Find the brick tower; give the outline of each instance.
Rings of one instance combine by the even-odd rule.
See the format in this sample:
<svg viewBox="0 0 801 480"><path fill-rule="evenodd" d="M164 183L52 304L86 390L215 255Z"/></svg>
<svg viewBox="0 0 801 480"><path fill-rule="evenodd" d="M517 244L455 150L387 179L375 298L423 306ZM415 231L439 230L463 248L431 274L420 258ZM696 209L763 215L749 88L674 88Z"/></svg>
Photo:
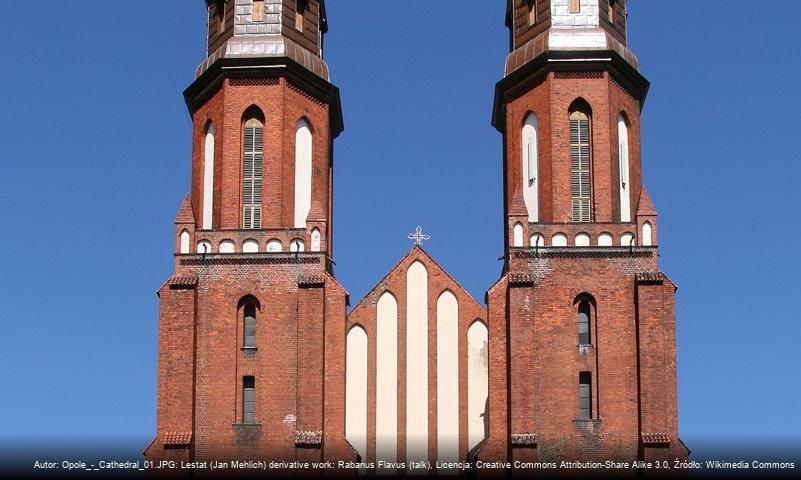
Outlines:
<svg viewBox="0 0 801 480"><path fill-rule="evenodd" d="M184 95L193 121L191 192L181 206L175 224L175 274L160 288L157 434L145 453L149 459L204 460L222 458L301 460L356 459L344 438L344 338L347 292L334 280L331 261L333 140L343 129L338 90L331 82L323 54L323 38L327 28L324 0L208 0L208 55Z"/></svg>
<svg viewBox="0 0 801 480"><path fill-rule="evenodd" d="M625 0L508 0L506 17L511 51L507 58L504 78L497 84L492 124L503 134L505 261L502 277L488 292L489 362L489 432L478 458L539 461L600 459L643 460L686 458L687 452L678 437L674 306L675 285L659 270L657 214L642 181L640 114L649 85L627 45Z"/></svg>

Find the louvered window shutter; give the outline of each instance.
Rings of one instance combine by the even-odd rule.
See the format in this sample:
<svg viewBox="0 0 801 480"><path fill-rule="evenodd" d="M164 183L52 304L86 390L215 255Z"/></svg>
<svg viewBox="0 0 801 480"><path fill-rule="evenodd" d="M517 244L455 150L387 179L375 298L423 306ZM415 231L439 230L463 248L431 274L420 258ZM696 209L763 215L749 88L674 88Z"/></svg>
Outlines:
<svg viewBox="0 0 801 480"><path fill-rule="evenodd" d="M574 112L570 117L571 176L572 216L574 222L589 222L591 217L590 207L591 203L590 154L590 140L589 119L587 115L581 112Z"/></svg>
<svg viewBox="0 0 801 480"><path fill-rule="evenodd" d="M263 176L263 126L259 120L250 120L245 124L244 147L242 200L243 208L243 229L254 229L261 228L261 213Z"/></svg>

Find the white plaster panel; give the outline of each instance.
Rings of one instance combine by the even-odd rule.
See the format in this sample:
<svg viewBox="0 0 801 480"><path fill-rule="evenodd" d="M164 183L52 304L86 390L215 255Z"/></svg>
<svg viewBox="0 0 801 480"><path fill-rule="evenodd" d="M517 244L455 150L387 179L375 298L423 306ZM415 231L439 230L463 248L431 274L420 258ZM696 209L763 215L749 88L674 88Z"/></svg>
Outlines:
<svg viewBox="0 0 801 480"><path fill-rule="evenodd" d="M629 139L628 128L622 115L618 117L619 167L619 172L620 218L620 222L631 222L630 192L629 169Z"/></svg>
<svg viewBox="0 0 801 480"><path fill-rule="evenodd" d="M530 246L533 247L544 247L545 245L544 239L542 235L543 234L535 233L537 234L533 234L530 238Z"/></svg>
<svg viewBox="0 0 801 480"><path fill-rule="evenodd" d="M190 235L188 231L184 230L180 233L180 247L179 252L182 254L186 254L190 253Z"/></svg>
<svg viewBox="0 0 801 480"><path fill-rule="evenodd" d="M282 250L282 244L280 240L274 239L273 240L269 240L266 245L266 251L269 252L281 252Z"/></svg>
<svg viewBox="0 0 801 480"><path fill-rule="evenodd" d="M488 367L488 332L486 326L481 321L477 321L472 324L467 333L468 355L468 451L472 451L477 446L486 438L487 431Z"/></svg>
<svg viewBox="0 0 801 480"><path fill-rule="evenodd" d="M524 242L523 238L524 234L523 227L520 223L516 223L513 228L513 247L522 247Z"/></svg>
<svg viewBox="0 0 801 480"><path fill-rule="evenodd" d="M312 160L312 136L311 131L306 121L300 120L296 127L295 162L295 199L294 224L295 228L305 228L307 217L311 206Z"/></svg>
<svg viewBox="0 0 801 480"><path fill-rule="evenodd" d="M302 239L296 239L298 238L294 239L290 242L290 252L304 252L305 250L305 245Z"/></svg>
<svg viewBox="0 0 801 480"><path fill-rule="evenodd" d="M522 130L522 170L523 192L524 200L528 213L529 222L538 222L538 183L539 179L538 170L538 162L539 158L538 145L538 122L535 113L530 113L527 117Z"/></svg>
<svg viewBox="0 0 801 480"><path fill-rule="evenodd" d="M363 459L367 456L367 368L368 340L366 331L357 325L348 332L346 344L346 398L345 421L345 434L346 438Z"/></svg>
<svg viewBox="0 0 801 480"><path fill-rule="evenodd" d="M613 246L613 238L611 234L607 233L603 233L599 235L598 240L598 246Z"/></svg>
<svg viewBox="0 0 801 480"><path fill-rule="evenodd" d="M439 296L436 309L437 347L437 455L438 461L449 462L458 462L459 458L459 380L458 357L458 301L452 292L446 291ZM437 471L457 473L459 470L445 470Z"/></svg>
<svg viewBox="0 0 801 480"><path fill-rule="evenodd" d="M198 242L197 247L197 253L212 253L212 247L210 242L205 240Z"/></svg>
<svg viewBox="0 0 801 480"><path fill-rule="evenodd" d="M632 233L623 233L621 237L621 246L625 246L627 247L632 245L633 244L634 236Z"/></svg>
<svg viewBox="0 0 801 480"><path fill-rule="evenodd" d="M398 354L397 340L398 324L398 306L395 298L390 292L386 292L378 299L377 306L376 365L376 460L391 463L397 462L397 437L398 433L397 422L397 396ZM378 469L379 473L395 474L396 469Z"/></svg>
<svg viewBox="0 0 801 480"><path fill-rule="evenodd" d="M235 253L235 245L233 241L229 240L224 240L220 242L219 247L219 253Z"/></svg>
<svg viewBox="0 0 801 480"><path fill-rule="evenodd" d="M206 133L204 151L204 172L203 195L202 229L211 229L213 222L213 199L214 177L214 162L215 140L215 132L213 124L209 124Z"/></svg>
<svg viewBox="0 0 801 480"><path fill-rule="evenodd" d="M321 248L321 235L319 229L316 228L312 230L311 237L311 252L319 252Z"/></svg>
<svg viewBox="0 0 801 480"><path fill-rule="evenodd" d="M407 469L414 470L410 462L420 462L428 460L428 317L428 289L427 268L418 260L410 266L407 272L407 339L406 374L406 439Z"/></svg>
<svg viewBox="0 0 801 480"><path fill-rule="evenodd" d="M559 233L554 235L553 236L551 242L552 246L557 247L566 247L567 245L567 237L563 234Z"/></svg>
<svg viewBox="0 0 801 480"><path fill-rule="evenodd" d="M585 233L580 233L576 235L575 239L575 243L574 243L576 247L589 247L591 243L591 241L589 235Z"/></svg>
<svg viewBox="0 0 801 480"><path fill-rule="evenodd" d="M259 250L259 245L257 241L255 240L247 240L243 243L242 252L245 253L257 253Z"/></svg>
<svg viewBox="0 0 801 480"><path fill-rule="evenodd" d="M650 222L645 222L642 227L642 237L641 242L643 246L652 246L652 228Z"/></svg>

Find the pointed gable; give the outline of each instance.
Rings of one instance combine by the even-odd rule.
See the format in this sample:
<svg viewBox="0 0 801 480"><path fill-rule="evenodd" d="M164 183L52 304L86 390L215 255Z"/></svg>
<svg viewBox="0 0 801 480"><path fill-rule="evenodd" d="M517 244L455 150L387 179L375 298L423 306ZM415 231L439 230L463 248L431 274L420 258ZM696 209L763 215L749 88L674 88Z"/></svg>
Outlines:
<svg viewBox="0 0 801 480"><path fill-rule="evenodd" d="M638 203L637 216L656 216L657 212L648 192L645 186L643 185Z"/></svg>
<svg viewBox="0 0 801 480"><path fill-rule="evenodd" d="M184 198L179 209L175 222L177 224L192 224L196 223L195 215L192 207L191 200L188 193Z"/></svg>

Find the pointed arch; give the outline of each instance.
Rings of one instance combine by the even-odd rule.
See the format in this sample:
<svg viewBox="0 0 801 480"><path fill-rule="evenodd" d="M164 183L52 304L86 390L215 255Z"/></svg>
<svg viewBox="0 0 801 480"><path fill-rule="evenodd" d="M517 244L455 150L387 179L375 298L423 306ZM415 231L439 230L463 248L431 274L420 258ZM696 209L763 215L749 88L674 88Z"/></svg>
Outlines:
<svg viewBox="0 0 801 480"><path fill-rule="evenodd" d="M519 222L514 225L513 230L513 247L523 247L524 237L524 232L523 225Z"/></svg>
<svg viewBox="0 0 801 480"><path fill-rule="evenodd" d="M204 130L205 134L204 143L203 184L202 224L202 229L213 229L214 180L215 146L215 128L212 121L208 120Z"/></svg>
<svg viewBox="0 0 801 480"><path fill-rule="evenodd" d="M368 375L367 371L368 353L368 337L364 327L355 324L348 332L346 338L346 371L345 386L346 390L345 409L345 437L364 460L367 458L367 401Z"/></svg>
<svg viewBox="0 0 801 480"><path fill-rule="evenodd" d="M578 97L571 105L569 109L570 155L571 183L572 217L573 222L591 222L592 189L591 168L591 155L592 151L591 142L591 119L592 111L585 99Z"/></svg>
<svg viewBox="0 0 801 480"><path fill-rule="evenodd" d="M264 154L263 147L264 114L257 106L253 105L243 113L243 145L242 154L243 158L242 173L242 221L244 229L256 229L261 228L262 220L263 158Z"/></svg>
<svg viewBox="0 0 801 480"><path fill-rule="evenodd" d="M424 264L418 260L409 266L406 277L407 283L406 356L406 372L416 372L416 375L406 375L406 432L407 438L406 453L407 467L411 470L412 462L419 462L428 460L429 441L428 428L429 423L428 386L429 373L428 368L429 351L428 350L429 326L428 311L428 271Z"/></svg>
<svg viewBox="0 0 801 480"><path fill-rule="evenodd" d="M583 292L575 297L573 304L576 309L578 328L578 345L591 345L593 338L592 331L595 325L595 316L596 302L594 297L590 293Z"/></svg>
<svg viewBox="0 0 801 480"><path fill-rule="evenodd" d="M644 246L652 246L653 242L652 237L652 227L649 221L645 221L642 226L642 233L641 244Z"/></svg>
<svg viewBox="0 0 801 480"><path fill-rule="evenodd" d="M618 148L619 180L618 184L620 201L620 222L631 222L631 189L629 175L630 177L630 162L629 157L630 145L628 121L624 111L618 115L617 123L618 135Z"/></svg>
<svg viewBox="0 0 801 480"><path fill-rule="evenodd" d="M296 123L295 146L295 183L294 224L295 228L305 228L306 224L306 220L311 207L312 191L312 174L313 140L312 131L309 123L306 118L302 118Z"/></svg>
<svg viewBox="0 0 801 480"><path fill-rule="evenodd" d="M468 358L467 362L468 416L468 452L472 453L487 438L488 428L488 330L486 324L480 319L476 319L469 327L467 333L467 346Z"/></svg>
<svg viewBox="0 0 801 480"><path fill-rule="evenodd" d="M380 295L376 308L376 411L375 450L376 460L392 463L397 462L398 418L398 301L392 292L388 290ZM388 469L387 473L395 472L395 469Z"/></svg>
<svg viewBox="0 0 801 480"><path fill-rule="evenodd" d="M437 436L437 459L443 462L457 462L459 458L459 318L459 303L457 297L450 289L446 289L439 295L436 306L436 374Z"/></svg>
<svg viewBox="0 0 801 480"><path fill-rule="evenodd" d="M179 254L190 254L190 236L189 231L185 229L180 232L179 238Z"/></svg>
<svg viewBox="0 0 801 480"><path fill-rule="evenodd" d="M539 154L539 133L538 120L535 113L529 112L525 119L522 129L522 167L523 195L527 210L529 222L539 222Z"/></svg>

